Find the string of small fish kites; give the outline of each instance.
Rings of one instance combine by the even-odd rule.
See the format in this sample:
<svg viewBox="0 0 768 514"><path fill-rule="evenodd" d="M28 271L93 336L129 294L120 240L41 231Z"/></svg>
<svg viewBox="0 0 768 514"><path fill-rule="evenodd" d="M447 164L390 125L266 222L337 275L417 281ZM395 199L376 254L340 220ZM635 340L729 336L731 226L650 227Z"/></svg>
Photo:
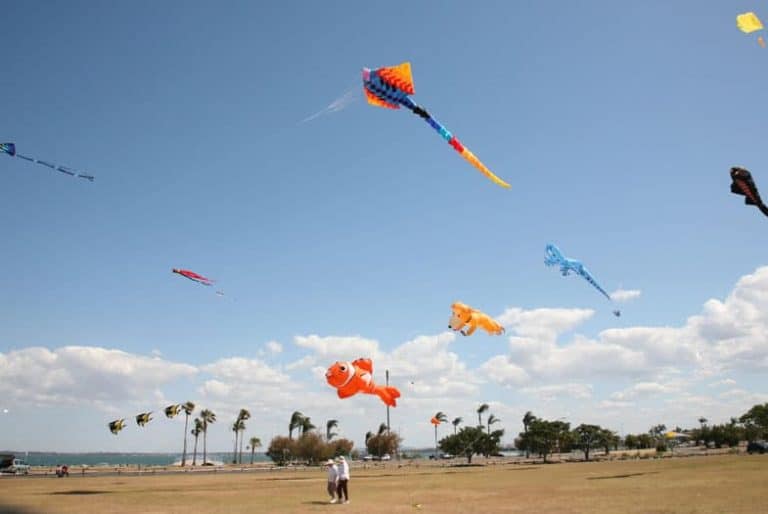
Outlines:
<svg viewBox="0 0 768 514"><path fill-rule="evenodd" d="M125 417L120 419L114 420L108 423L108 427L111 433L117 435L126 425ZM180 404L173 404L165 408L164 411L165 416L170 420L180 413L184 406ZM139 427L143 427L153 419L150 415L154 412L144 412L146 413L141 413L135 416L136 423Z"/></svg>

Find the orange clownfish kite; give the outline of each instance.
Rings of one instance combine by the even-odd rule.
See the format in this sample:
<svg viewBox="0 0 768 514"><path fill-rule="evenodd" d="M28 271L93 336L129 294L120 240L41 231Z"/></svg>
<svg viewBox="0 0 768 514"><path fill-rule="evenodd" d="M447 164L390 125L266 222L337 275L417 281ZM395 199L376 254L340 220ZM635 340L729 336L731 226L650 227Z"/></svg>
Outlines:
<svg viewBox="0 0 768 514"><path fill-rule="evenodd" d="M499 323L486 314L467 305L460 302L456 302L451 305L452 313L448 327L455 331L459 331L462 335L467 336L472 335L478 327L485 329L490 335L502 335L505 331L504 327ZM465 326L469 327L467 331L460 330Z"/></svg>
<svg viewBox="0 0 768 514"><path fill-rule="evenodd" d="M337 389L339 398L347 398L358 393L375 394L379 396L384 403L392 407L396 407L396 399L400 397L400 392L396 387L376 385L372 380L373 366L371 359L360 358L352 362L337 362L330 366L325 374L328 384Z"/></svg>

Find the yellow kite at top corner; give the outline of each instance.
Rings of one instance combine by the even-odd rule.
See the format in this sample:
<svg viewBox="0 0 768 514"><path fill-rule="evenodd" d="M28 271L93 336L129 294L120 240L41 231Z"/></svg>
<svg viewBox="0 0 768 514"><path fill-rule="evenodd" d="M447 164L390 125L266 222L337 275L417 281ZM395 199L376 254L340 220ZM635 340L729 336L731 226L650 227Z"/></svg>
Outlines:
<svg viewBox="0 0 768 514"><path fill-rule="evenodd" d="M737 25L739 29L745 33L750 33L759 30L763 29L763 25L761 21L754 12L748 12L737 16Z"/></svg>

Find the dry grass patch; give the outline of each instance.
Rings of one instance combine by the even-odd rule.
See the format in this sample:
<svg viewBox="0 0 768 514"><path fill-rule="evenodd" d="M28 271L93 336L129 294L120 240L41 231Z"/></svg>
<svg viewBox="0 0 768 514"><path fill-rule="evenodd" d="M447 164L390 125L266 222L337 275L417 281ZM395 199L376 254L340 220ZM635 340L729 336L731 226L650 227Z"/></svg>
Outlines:
<svg viewBox="0 0 768 514"><path fill-rule="evenodd" d="M668 513L713 514L751 514L763 511L768 502L768 456L738 456L542 465L505 465L444 468L427 466L360 470L353 467L350 485L351 505L328 505L325 493L325 475L322 469L302 471L201 474L193 473L130 477L0 478L0 502L25 514L103 513L182 514L238 514L268 512L318 512L337 511L395 514L409 512L471 513L508 512L555 514L578 513L611 514L664 514Z"/></svg>

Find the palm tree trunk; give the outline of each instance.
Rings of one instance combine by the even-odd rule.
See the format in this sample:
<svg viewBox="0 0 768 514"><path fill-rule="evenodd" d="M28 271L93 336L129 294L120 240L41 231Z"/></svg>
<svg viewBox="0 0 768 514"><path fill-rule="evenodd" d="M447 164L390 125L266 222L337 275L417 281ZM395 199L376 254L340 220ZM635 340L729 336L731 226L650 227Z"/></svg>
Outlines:
<svg viewBox="0 0 768 514"><path fill-rule="evenodd" d="M250 463L252 466L254 459L255 447L252 446L251 449L251 459Z"/></svg>
<svg viewBox="0 0 768 514"><path fill-rule="evenodd" d="M529 458L530 454L529 453L528 444L526 444L526 449L525 454L526 458ZM524 424L524 433L527 434L527 428L528 428L527 424ZM527 437L526 440L527 442Z"/></svg>
<svg viewBox="0 0 768 514"><path fill-rule="evenodd" d="M233 453L233 457L232 464L236 464L237 462L237 451L238 445L237 447L238 439L238 433L239 432L235 431L235 436Z"/></svg>
<svg viewBox="0 0 768 514"><path fill-rule="evenodd" d="M207 461L207 426L206 428L203 432L204 438L203 459L203 465L204 467Z"/></svg>
<svg viewBox="0 0 768 514"><path fill-rule="evenodd" d="M185 420L184 435L183 454L182 459L181 466L184 467L186 463L187 439L187 434L188 422L189 414L186 414Z"/></svg>
<svg viewBox="0 0 768 514"><path fill-rule="evenodd" d="M198 441L199 435L196 435L195 438L194 450L193 457L193 461L192 465L195 466L196 466L196 458L198 445Z"/></svg>
<svg viewBox="0 0 768 514"><path fill-rule="evenodd" d="M437 440L437 426L439 425L434 425L435 433L435 459L437 459L437 453L438 449Z"/></svg>
<svg viewBox="0 0 768 514"><path fill-rule="evenodd" d="M239 463L242 464L243 445L243 431L241 431L240 438L240 452Z"/></svg>

